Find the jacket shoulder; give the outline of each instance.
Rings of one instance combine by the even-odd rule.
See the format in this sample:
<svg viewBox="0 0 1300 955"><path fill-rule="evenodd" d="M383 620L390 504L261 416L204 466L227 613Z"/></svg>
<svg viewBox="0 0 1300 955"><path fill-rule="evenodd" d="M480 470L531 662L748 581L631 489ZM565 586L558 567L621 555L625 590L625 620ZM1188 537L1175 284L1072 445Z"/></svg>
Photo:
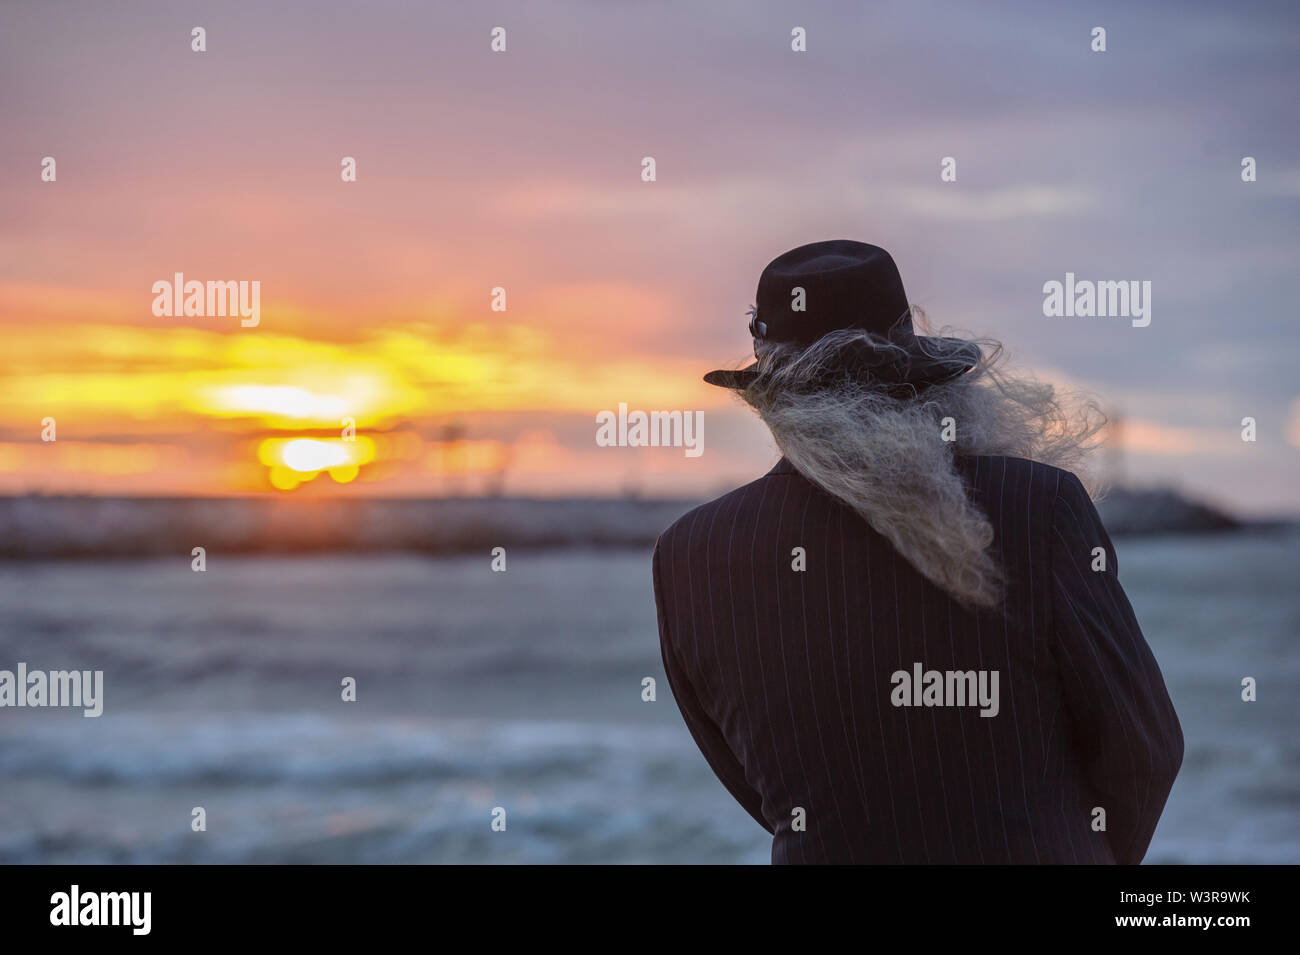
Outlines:
<svg viewBox="0 0 1300 955"><path fill-rule="evenodd" d="M744 497L762 487L765 483L782 479L781 475L769 473L718 497L695 507L684 513L659 535L655 547L656 551L665 551L686 540L692 529L702 520L709 521L724 511L733 510Z"/></svg>
<svg viewBox="0 0 1300 955"><path fill-rule="evenodd" d="M1019 485L1049 491L1054 497L1058 494L1082 486L1080 479L1071 471L1038 461L1013 456L997 455L966 456L962 461L972 482L978 489L1010 480Z"/></svg>

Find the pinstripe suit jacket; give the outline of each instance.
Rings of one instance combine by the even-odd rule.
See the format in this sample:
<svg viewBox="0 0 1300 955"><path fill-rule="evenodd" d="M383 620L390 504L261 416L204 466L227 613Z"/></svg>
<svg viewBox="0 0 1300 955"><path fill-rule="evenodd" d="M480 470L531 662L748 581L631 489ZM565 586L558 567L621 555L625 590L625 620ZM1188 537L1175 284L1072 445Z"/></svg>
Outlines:
<svg viewBox="0 0 1300 955"><path fill-rule="evenodd" d="M659 537L652 562L662 658L670 686L690 732L722 784L773 837L773 863L1140 863L1183 757L1183 735L1162 678L1119 582L1114 549L1083 486L1072 473L1006 456L957 458L972 494L995 528L997 553L1009 580L1004 611L966 611L920 574L854 512L804 479L784 458L765 476L686 514ZM982 717L978 706L894 706L890 675L921 663L926 671L999 671L999 712ZM792 569L795 547L805 548L806 570ZM1094 807L1105 809L1105 831L1093 831ZM1097 547L1105 549L1106 570L1093 570Z"/></svg>

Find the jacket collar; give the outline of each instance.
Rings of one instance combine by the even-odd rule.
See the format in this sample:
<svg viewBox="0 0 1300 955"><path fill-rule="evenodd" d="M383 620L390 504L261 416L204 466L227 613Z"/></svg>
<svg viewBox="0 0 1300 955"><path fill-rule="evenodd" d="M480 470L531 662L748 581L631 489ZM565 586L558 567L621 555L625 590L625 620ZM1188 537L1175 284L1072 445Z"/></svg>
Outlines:
<svg viewBox="0 0 1300 955"><path fill-rule="evenodd" d="M795 474L799 473L786 457L782 456L766 475ZM967 469L971 467L974 459L968 455L959 453L954 455L955 464L960 469Z"/></svg>
<svg viewBox="0 0 1300 955"><path fill-rule="evenodd" d="M769 472L767 472L768 475L787 474L794 474L798 473L788 459L782 456Z"/></svg>

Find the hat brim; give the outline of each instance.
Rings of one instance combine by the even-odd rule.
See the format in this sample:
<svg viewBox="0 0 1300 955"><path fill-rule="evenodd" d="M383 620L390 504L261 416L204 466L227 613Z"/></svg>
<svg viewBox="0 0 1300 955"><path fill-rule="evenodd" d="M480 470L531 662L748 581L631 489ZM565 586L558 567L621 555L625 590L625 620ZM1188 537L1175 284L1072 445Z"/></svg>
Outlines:
<svg viewBox="0 0 1300 955"><path fill-rule="evenodd" d="M757 376L756 368L757 362L745 368L733 370L719 369L710 371L703 376L704 382L717 386L737 390L744 390Z"/></svg>
<svg viewBox="0 0 1300 955"><path fill-rule="evenodd" d="M918 348L911 353L906 370L902 375L882 380L901 385L932 385L952 380L966 373L978 364L982 354L978 344L963 339L917 336ZM704 374L704 382L717 386L741 391L756 380L758 362L741 369L717 369ZM937 352L941 357L926 352Z"/></svg>

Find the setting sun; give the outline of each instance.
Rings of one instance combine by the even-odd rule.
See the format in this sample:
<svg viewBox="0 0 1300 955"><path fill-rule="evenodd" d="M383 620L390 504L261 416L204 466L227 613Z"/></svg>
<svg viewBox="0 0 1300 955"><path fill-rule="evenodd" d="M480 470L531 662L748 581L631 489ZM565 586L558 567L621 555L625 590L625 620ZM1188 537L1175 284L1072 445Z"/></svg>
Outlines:
<svg viewBox="0 0 1300 955"><path fill-rule="evenodd" d="M337 483L345 484L357 479L361 466L375 460L375 443L365 436L359 436L351 440L311 438L268 438L261 441L258 450L258 460L270 469L268 477L272 486L280 490L291 490L325 472Z"/></svg>

